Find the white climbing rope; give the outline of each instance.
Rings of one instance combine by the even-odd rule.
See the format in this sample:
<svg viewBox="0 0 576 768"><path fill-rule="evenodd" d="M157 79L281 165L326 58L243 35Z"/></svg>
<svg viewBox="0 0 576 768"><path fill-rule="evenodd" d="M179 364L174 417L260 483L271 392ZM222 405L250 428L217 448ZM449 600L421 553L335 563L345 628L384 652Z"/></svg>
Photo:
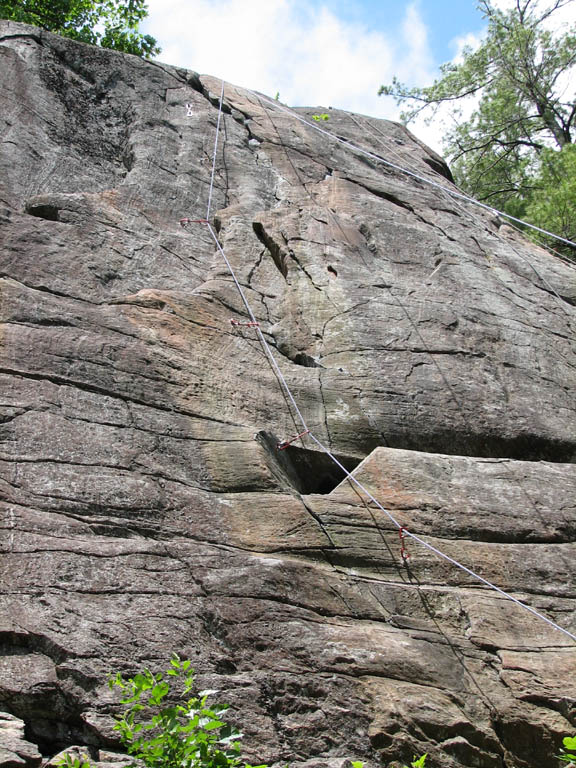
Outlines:
<svg viewBox="0 0 576 768"><path fill-rule="evenodd" d="M518 258L525 262L541 282L556 298L565 312L570 315L571 313L567 307L572 305L563 298L550 283L536 268L530 259L526 258L512 243L506 241L508 245ZM485 227L485 223L472 211L467 211L461 201L455 199L454 201L461 211L482 227ZM541 247L551 250L554 255L566 263L569 263L566 257L539 243ZM387 152L402 161L402 157L390 147L385 147ZM437 185L444 194L449 199L451 190L442 185ZM354 123L363 130L363 126L359 122L351 113L350 117ZM523 235L522 230L516 225L512 223L509 226ZM373 132L376 130L381 133L381 131L368 123ZM415 171L414 167L406 169L409 171ZM385 144L381 139L377 139L381 144ZM494 233L490 233L493 238Z"/></svg>
<svg viewBox="0 0 576 768"><path fill-rule="evenodd" d="M322 128L317 124L309 121L294 111L263 95L246 89L250 93L259 99L265 101L279 110L288 114L293 118L303 123L336 142L341 144L383 164L429 185L440 189L452 196L482 208L492 213L503 217L576 248L576 243L521 219L513 216L455 190L445 186L409 169L391 162L365 149Z"/></svg>
<svg viewBox="0 0 576 768"><path fill-rule="evenodd" d="M211 206L215 177L219 131L222 112L222 108L224 92L224 81L222 81L216 130L211 173L207 207L206 216L206 220L210 219Z"/></svg>
<svg viewBox="0 0 576 768"><path fill-rule="evenodd" d="M211 235L219 251L223 258L234 281L244 304L250 318L261 341L267 356L289 399L305 430L309 429L287 383L273 355L270 347L250 306L249 302L218 238L211 224L206 222Z"/></svg>
<svg viewBox="0 0 576 768"><path fill-rule="evenodd" d="M469 568L424 540L400 524L393 516L337 459L311 432L311 438L340 468L346 475L346 479L351 481L366 494L369 499L376 505L405 536L414 540L441 558L449 562L513 602L530 612L556 629L567 635L572 639L576 641L576 635L557 624L533 608L497 586Z"/></svg>
<svg viewBox="0 0 576 768"><path fill-rule="evenodd" d="M308 435L316 444L342 471L347 479L357 486L387 517L402 535L414 540L433 553L465 572L473 578L537 617L552 627L576 641L576 635L553 621L530 606L494 584L466 566L404 527L396 519L342 464L323 444L308 427L288 384L275 359L272 350L263 333L231 264L207 216L206 220L197 221L208 226L211 235L232 277L244 304L271 364L305 430L304 434ZM222 91L220 101L213 161L208 208L209 214L215 172L218 138L224 91L224 82L222 82ZM417 175L407 171L411 175ZM372 155L377 159L382 159Z"/></svg>

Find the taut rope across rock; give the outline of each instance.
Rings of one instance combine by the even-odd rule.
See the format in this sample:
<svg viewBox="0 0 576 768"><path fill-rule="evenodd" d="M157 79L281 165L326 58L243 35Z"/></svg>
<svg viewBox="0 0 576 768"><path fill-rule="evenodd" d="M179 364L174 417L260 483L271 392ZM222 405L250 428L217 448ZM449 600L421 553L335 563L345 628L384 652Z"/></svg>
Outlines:
<svg viewBox="0 0 576 768"><path fill-rule="evenodd" d="M414 540L434 554L460 569L478 581L567 636L576 642L576 635L566 629L483 577L457 560L453 558L409 530L399 522L331 452L313 433L308 426L284 376L281 371L268 344L232 266L209 219L215 175L218 144L224 94L224 80L222 82L217 122L206 219L195 219L183 218L179 220L183 227L190 223L201 223L207 226L217 248L222 256L238 290L251 321L257 332L266 354L288 397L304 429L294 440L307 435L342 471L346 479L355 484L386 516L398 530L401 541L401 557L405 564L408 558L404 542L407 537ZM402 168L335 136L282 107L274 105L331 138L363 153L400 171L441 189L458 198L475 203L495 213L501 213L494 209L459 193L454 192L420 175ZM576 244L558 237L558 239L576 247ZM552 234L538 228L532 227L546 234ZM279 444L279 448L284 445L285 440Z"/></svg>

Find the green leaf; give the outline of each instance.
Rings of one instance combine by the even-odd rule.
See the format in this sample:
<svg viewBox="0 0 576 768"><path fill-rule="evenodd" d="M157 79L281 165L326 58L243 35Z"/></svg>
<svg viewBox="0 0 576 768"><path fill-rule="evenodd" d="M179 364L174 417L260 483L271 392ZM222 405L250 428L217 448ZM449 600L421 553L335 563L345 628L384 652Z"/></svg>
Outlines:
<svg viewBox="0 0 576 768"><path fill-rule="evenodd" d="M140 33L138 29L140 22L148 15L145 0L52 0L27 0L23 2L0 0L0 18L29 23L77 40L142 56L153 56L160 52L155 39L151 36Z"/></svg>
<svg viewBox="0 0 576 768"><path fill-rule="evenodd" d="M125 689L122 701L128 707L115 725L120 734L121 740L130 754L142 761L146 768L240 768L240 743L242 735L220 716L228 707L222 704L206 705L207 697L218 691L206 690L182 703L166 704L191 691L194 678L194 671L189 660L182 661L174 655L167 671L163 674L144 669L122 683ZM185 680L179 676L182 670L186 672ZM66 768L90 768L78 765Z"/></svg>

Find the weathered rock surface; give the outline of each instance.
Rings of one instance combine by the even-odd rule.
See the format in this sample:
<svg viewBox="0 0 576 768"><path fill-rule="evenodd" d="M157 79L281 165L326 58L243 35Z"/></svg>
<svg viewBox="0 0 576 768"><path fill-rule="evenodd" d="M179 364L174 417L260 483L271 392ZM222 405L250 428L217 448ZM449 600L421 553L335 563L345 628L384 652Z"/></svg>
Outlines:
<svg viewBox="0 0 576 768"><path fill-rule="evenodd" d="M22 720L7 713L0 712L0 767L5 768L35 768L41 764L42 757L36 745L26 740L25 733L25 724Z"/></svg>
<svg viewBox="0 0 576 768"><path fill-rule="evenodd" d="M74 744L114 748L113 699L105 683L109 672L164 667L172 651L193 658L200 684L220 689L246 734L249 757L271 762L339 765L345 756L386 763L428 751L434 766L524 767L547 764L575 723L576 650L571 639L409 539L404 563L397 528L354 488L308 436L279 454L274 445L301 430L253 329L229 325L247 315L234 284L205 226L180 227L179 218L206 215L220 82L208 77L74 43L23 25L0 22L0 182L2 329L0 707L27 722L28 733L47 755ZM226 84L212 208L219 237L312 433L356 475L403 526L574 633L576 528L575 269L531 244L491 215L330 140L256 94ZM326 130L451 189L448 171L440 159L396 124L331 110Z"/></svg>

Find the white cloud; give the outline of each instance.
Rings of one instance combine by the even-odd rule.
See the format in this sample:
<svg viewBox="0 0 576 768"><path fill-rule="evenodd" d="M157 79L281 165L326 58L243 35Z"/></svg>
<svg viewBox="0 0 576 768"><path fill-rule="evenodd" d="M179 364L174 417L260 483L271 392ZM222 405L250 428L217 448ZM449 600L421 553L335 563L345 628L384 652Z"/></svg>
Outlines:
<svg viewBox="0 0 576 768"><path fill-rule="evenodd" d="M402 27L402 35L401 42L403 53L403 57L399 64L398 73L401 79L417 84L421 84L431 78L431 74L435 69L429 49L427 37L427 29L420 15L417 3L413 2L407 8Z"/></svg>
<svg viewBox="0 0 576 768"><path fill-rule="evenodd" d="M391 97L377 97L379 85L391 82L393 75L411 85L429 85L439 74L428 45L427 30L419 11L419 0L413 0L407 7L400 27L382 32L374 31L363 25L344 21L327 8L309 0L148 0L149 16L144 28L158 39L163 48L161 61L219 77L236 84L274 96L278 91L282 101L291 105L334 106L377 117L397 119L400 111ZM442 110L429 127L420 119L410 129L436 150L440 151L442 138L451 123L447 110ZM567 25L576 22L576 2L569 3L553 15L551 25L559 31L564 31ZM477 47L483 37L480 30L455 39L451 43L455 61L461 60L463 46ZM517 0L492 0L493 4L503 9L511 8ZM533 0L538 7L546 7L551 0Z"/></svg>
<svg viewBox="0 0 576 768"><path fill-rule="evenodd" d="M465 35L454 38L450 43L450 47L455 51L453 59L454 62L459 63L463 60L463 54L465 49L469 49L474 50L478 48L481 43L483 38L483 34L479 32L470 32Z"/></svg>
<svg viewBox="0 0 576 768"><path fill-rule="evenodd" d="M447 131L455 127L456 121L452 105L447 104L437 107L432 121L429 126L425 122L426 117L416 119L411 126L411 130L440 154L442 154L442 143ZM464 50L468 48L474 50L481 44L483 36L481 32L471 32L465 35L455 38L449 43L454 53L452 61L457 64L462 62ZM479 98L471 97L459 105L459 120L468 120L479 103Z"/></svg>
<svg viewBox="0 0 576 768"><path fill-rule="evenodd" d="M161 61L220 77L230 82L274 96L278 91L282 101L292 105L333 106L379 117L396 118L399 111L391 98L378 97L377 92L380 85L391 81L394 75L414 84L431 81L434 75L434 65L428 47L426 30L415 3L408 6L401 30L391 30L389 36L361 25L344 21L325 7L317 7L303 0L158 0L148 0L149 14L145 29L153 34L162 46Z"/></svg>
<svg viewBox="0 0 576 768"><path fill-rule="evenodd" d="M554 29L561 29L568 24L572 24L576 22L576 7L572 0L569 0L564 6L557 9L549 18L546 25ZM550 0L532 0L531 7L536 13L545 11L552 6ZM499 9L506 11L516 7L516 0L492 0L492 4Z"/></svg>

